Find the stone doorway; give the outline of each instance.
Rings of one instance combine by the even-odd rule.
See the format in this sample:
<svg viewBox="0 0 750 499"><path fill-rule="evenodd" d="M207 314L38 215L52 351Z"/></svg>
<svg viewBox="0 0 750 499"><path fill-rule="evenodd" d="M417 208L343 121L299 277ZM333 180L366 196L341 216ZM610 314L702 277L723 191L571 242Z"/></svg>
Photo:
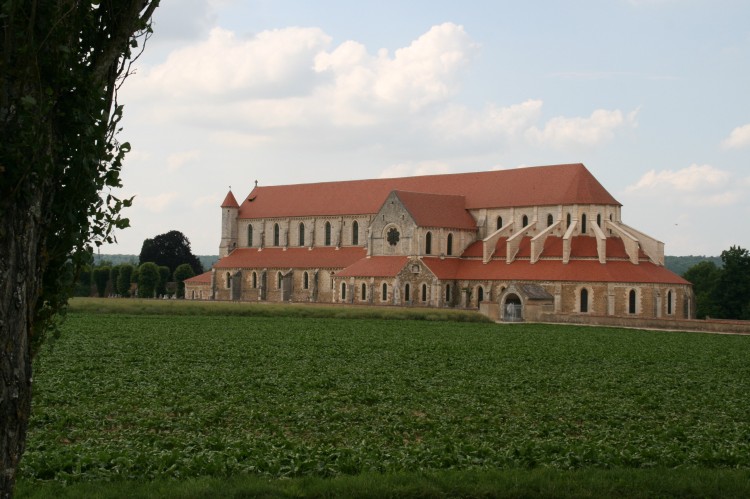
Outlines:
<svg viewBox="0 0 750 499"><path fill-rule="evenodd" d="M520 297L515 294L510 294L506 296L502 309L502 315L503 321L510 322L519 322L523 321L522 304Z"/></svg>

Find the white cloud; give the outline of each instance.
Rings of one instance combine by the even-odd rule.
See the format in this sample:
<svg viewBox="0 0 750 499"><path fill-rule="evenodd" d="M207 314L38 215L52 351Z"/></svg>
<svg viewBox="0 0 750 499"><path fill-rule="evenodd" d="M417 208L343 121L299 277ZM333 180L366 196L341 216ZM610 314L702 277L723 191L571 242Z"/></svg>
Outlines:
<svg viewBox="0 0 750 499"><path fill-rule="evenodd" d="M685 192L693 192L722 187L728 183L730 176L728 172L716 168L710 165L700 165L694 164L686 168L677 171L669 170L663 170L659 172L651 170L642 176L637 183L628 187L627 191L632 192L665 187L670 190Z"/></svg>
<svg viewBox="0 0 750 499"><path fill-rule="evenodd" d="M459 90L464 68L472 61L479 48L461 25L446 23L434 26L406 46L389 53L385 48L374 52L353 39L332 47L331 37L318 28L289 28L264 31L248 39L222 28L213 28L205 39L172 52L161 65L143 71L134 78L133 97L147 101L148 119L163 126L187 125L210 131L206 135L214 142L251 149L295 143L297 147L344 143L350 148L379 143L409 142L411 149L429 144L432 149L473 147L476 154L496 147L503 142L521 141L536 147L596 146L612 139L619 128L636 125L637 109L626 115L620 110L597 109L588 117L557 117L539 124L543 103L539 98L503 106L491 102L477 110L452 101ZM170 157L170 169L174 171L193 157Z"/></svg>
<svg viewBox="0 0 750 499"><path fill-rule="evenodd" d="M543 103L541 100L530 100L522 103L506 107L498 107L493 104L489 104L480 112L473 111L463 106L451 105L436 116L431 125L433 131L444 137L457 139L476 138L494 138L498 135L509 136L514 136L522 132L534 123L539 117Z"/></svg>
<svg viewBox="0 0 750 499"><path fill-rule="evenodd" d="M174 153L168 156L167 161L167 167L168 171L173 172L177 171L185 164L189 162L193 162L199 160L201 157L200 150L191 150L178 153Z"/></svg>
<svg viewBox="0 0 750 499"><path fill-rule="evenodd" d="M728 172L709 165L700 165L694 164L686 168L677 171L669 170L658 171L652 170L646 173L634 184L626 188L626 193L656 197L666 204L711 207L723 207L737 204L747 197L747 185L743 186L743 182L732 182L732 175Z"/></svg>
<svg viewBox="0 0 750 499"><path fill-rule="evenodd" d="M726 149L739 148L750 146L750 124L743 125L745 126L736 127L724 141L722 141L722 147Z"/></svg>
<svg viewBox="0 0 750 499"><path fill-rule="evenodd" d="M318 28L289 28L265 31L249 39L239 38L231 31L217 27L212 29L206 40L186 46L171 53L165 62L145 72L142 78L136 78L135 91L144 94L153 94L173 99L188 99L192 101L210 97L236 101L238 97L270 98L308 93L315 80L312 62L315 55L329 45L331 39Z"/></svg>
<svg viewBox="0 0 750 499"><path fill-rule="evenodd" d="M134 206L142 206L152 213L160 213L164 211L166 207L179 196L176 192L167 192L152 196L136 196L134 202Z"/></svg>
<svg viewBox="0 0 750 499"><path fill-rule="evenodd" d="M134 80L130 90L139 98L155 98L152 113L156 120L189 122L213 127L216 115L222 115L222 126L229 127L242 123L261 128L312 126L365 126L392 121L446 100L457 92L461 70L471 59L477 48L462 26L446 23L434 27L407 46L396 50L392 56L385 49L371 55L361 43L349 40L330 50L331 38L318 28L288 28L262 32L249 39L243 39L223 28L214 28L207 39L172 52L164 63L141 72Z"/></svg>
<svg viewBox="0 0 750 499"><path fill-rule="evenodd" d="M588 118L578 117L571 118L565 117L556 117L548 120L543 129L532 127L526 131L526 139L537 145L547 145L558 148L573 145L594 146L609 141L614 137L616 129L627 123L633 126L636 114L630 112L626 120L620 110L613 110L597 109Z"/></svg>

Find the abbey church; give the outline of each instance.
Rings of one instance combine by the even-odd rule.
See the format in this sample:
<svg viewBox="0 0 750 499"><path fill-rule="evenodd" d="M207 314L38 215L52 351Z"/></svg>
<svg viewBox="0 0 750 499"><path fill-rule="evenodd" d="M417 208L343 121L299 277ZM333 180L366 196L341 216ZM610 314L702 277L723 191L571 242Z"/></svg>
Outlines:
<svg viewBox="0 0 750 499"><path fill-rule="evenodd" d="M573 315L690 319L693 301L691 284L665 268L663 243L622 222L622 207L581 163L483 172L274 186L256 186L239 202L230 190L221 206L220 259L209 272L185 281L187 299L283 302L312 302L448 308L479 308L499 320L551 320Z"/></svg>

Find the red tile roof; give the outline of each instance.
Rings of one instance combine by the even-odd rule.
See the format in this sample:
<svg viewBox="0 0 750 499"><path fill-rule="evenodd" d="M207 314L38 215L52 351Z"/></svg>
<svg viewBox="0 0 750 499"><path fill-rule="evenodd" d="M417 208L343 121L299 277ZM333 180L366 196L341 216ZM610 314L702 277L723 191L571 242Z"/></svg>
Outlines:
<svg viewBox="0 0 750 499"><path fill-rule="evenodd" d="M300 216L337 216L351 214L375 214L391 191L397 190L426 193L464 196L466 209L571 204L587 204L620 205L582 164L567 164L481 172L382 179L359 180L261 187L257 185L240 205L239 218L254 218Z"/></svg>
<svg viewBox="0 0 750 499"><path fill-rule="evenodd" d="M409 258L405 256L374 256L376 257L365 258L354 263L343 270L337 273L337 277L394 277L401 271Z"/></svg>
<svg viewBox="0 0 750 499"><path fill-rule="evenodd" d="M208 271L201 274L184 280L185 283L194 284L210 284L211 278L211 271Z"/></svg>
<svg viewBox="0 0 750 499"><path fill-rule="evenodd" d="M239 205L236 200L233 194L230 189L224 200L221 205L222 208L230 207L231 208L239 208Z"/></svg>
<svg viewBox="0 0 750 499"><path fill-rule="evenodd" d="M642 262L638 265L634 265L627 261L609 261L604 265L595 260L571 260L567 265L558 260L541 260L532 265L528 260L516 260L511 265L502 260L493 260L485 265L480 260L442 259L434 257L426 257L422 260L439 279L498 280L547 281L602 282L688 284L683 278L663 267L647 262Z"/></svg>
<svg viewBox="0 0 750 499"><path fill-rule="evenodd" d="M256 248L239 248L217 262L213 267L219 269L232 268L344 268L366 256L366 250L361 247L343 247L339 249L332 247L317 247L312 249L295 247L286 249L273 247L260 250Z"/></svg>
<svg viewBox="0 0 750 499"><path fill-rule="evenodd" d="M462 229L476 229L476 222L466 209L464 196L439 194L432 194L404 191L395 191L396 195L413 218L417 226L424 227L436 227Z"/></svg>
<svg viewBox="0 0 750 499"><path fill-rule="evenodd" d="M465 249L461 256L463 258L469 258L476 257L483 258L483 244L481 240L472 243Z"/></svg>
<svg viewBox="0 0 750 499"><path fill-rule="evenodd" d="M573 236L571 243L571 258L598 258L596 238L587 236ZM548 236L545 241L541 258L562 258L563 252L563 241L561 237L555 236ZM614 258L629 259L621 238L611 237L606 239L606 254L608 260ZM483 254L482 241L476 241L467 247L461 256L462 258L473 257L481 258ZM494 259L505 259L507 238L501 236L496 243L496 250L493 256ZM531 238L525 236L519 246L518 258L530 258L530 244ZM639 259L645 259L649 258L643 251L639 249Z"/></svg>

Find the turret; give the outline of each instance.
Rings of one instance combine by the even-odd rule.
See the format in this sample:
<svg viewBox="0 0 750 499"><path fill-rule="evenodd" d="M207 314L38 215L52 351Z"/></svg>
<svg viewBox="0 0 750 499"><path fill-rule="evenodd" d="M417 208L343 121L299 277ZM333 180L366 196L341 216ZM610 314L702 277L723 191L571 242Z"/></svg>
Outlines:
<svg viewBox="0 0 750 499"><path fill-rule="evenodd" d="M219 257L225 257L237 247L238 239L238 226L237 222L239 206L230 188L230 190L221 205L222 214L221 235L221 242L219 250Z"/></svg>

